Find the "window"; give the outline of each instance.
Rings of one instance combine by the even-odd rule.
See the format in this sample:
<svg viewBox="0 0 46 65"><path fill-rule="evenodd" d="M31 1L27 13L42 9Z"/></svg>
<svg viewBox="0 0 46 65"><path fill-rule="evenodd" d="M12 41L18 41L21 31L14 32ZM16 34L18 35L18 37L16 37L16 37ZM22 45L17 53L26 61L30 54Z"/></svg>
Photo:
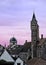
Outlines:
<svg viewBox="0 0 46 65"><path fill-rule="evenodd" d="M21 65L21 63L17 63L17 65Z"/></svg>

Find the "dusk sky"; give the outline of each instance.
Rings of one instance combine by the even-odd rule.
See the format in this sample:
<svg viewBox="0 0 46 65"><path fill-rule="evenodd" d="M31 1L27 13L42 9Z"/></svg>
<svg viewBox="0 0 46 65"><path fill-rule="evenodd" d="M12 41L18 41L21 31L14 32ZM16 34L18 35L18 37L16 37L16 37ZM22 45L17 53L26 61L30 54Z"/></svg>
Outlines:
<svg viewBox="0 0 46 65"><path fill-rule="evenodd" d="M0 0L0 44L4 45L7 44L5 45L11 44L9 42L10 38L14 36L17 40L18 42L18 44L24 44L25 40L30 41L31 41L31 33L30 26L30 22L32 18L33 12L35 12L36 18L38 22L40 30L39 31L39 37L42 33L43 34L45 38L46 36L46 0Z"/></svg>

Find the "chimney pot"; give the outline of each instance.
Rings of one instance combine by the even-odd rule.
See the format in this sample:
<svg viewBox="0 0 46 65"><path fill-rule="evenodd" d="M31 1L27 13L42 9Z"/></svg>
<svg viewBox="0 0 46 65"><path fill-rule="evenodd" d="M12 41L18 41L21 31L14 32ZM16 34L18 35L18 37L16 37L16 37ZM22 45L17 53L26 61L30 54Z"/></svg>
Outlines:
<svg viewBox="0 0 46 65"><path fill-rule="evenodd" d="M41 39L43 39L43 34L41 34Z"/></svg>

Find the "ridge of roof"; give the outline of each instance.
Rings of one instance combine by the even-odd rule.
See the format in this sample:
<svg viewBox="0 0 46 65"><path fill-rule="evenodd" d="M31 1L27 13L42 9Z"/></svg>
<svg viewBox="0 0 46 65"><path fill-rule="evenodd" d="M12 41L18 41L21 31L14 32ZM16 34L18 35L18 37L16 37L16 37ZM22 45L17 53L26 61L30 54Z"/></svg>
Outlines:
<svg viewBox="0 0 46 65"><path fill-rule="evenodd" d="M39 40L39 44L37 45L42 45L46 40L46 38L41 39Z"/></svg>

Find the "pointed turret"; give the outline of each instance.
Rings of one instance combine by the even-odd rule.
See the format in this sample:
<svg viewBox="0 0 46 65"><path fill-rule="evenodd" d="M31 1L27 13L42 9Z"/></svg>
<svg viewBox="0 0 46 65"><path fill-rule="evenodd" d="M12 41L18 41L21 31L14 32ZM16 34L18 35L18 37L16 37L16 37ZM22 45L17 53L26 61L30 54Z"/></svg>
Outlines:
<svg viewBox="0 0 46 65"><path fill-rule="evenodd" d="M33 18L36 18L35 15L34 11L33 14Z"/></svg>
<svg viewBox="0 0 46 65"><path fill-rule="evenodd" d="M31 24L35 23L33 24L36 25L37 25L37 22L34 11L33 13L32 20L31 19Z"/></svg>

